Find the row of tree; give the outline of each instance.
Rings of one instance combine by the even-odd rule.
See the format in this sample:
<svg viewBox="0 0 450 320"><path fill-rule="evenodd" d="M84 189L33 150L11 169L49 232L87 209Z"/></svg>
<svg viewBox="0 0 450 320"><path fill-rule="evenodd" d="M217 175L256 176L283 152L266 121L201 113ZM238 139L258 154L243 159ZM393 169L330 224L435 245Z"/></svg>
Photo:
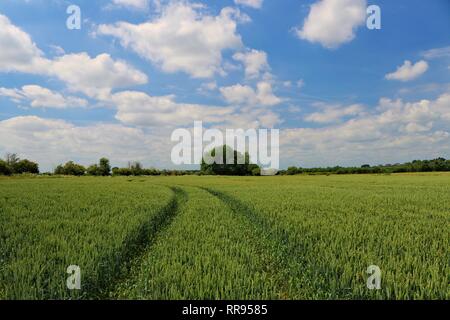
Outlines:
<svg viewBox="0 0 450 320"><path fill-rule="evenodd" d="M250 158L248 153L242 154L225 145L209 152L209 157L217 161L212 164L208 164L203 158L200 171L196 170L159 170L152 168L144 168L140 162L129 162L127 167L121 168L117 167L111 168L108 159L104 158L100 159L99 164L92 165L86 168L83 166L70 161L63 165L60 165L55 169L54 174L80 176L84 175L101 176L107 176L111 174L114 176L133 176L182 175L233 175L237 176L254 175L260 175L260 170L259 166L250 163ZM233 164L226 164L226 155L232 155Z"/></svg>
<svg viewBox="0 0 450 320"><path fill-rule="evenodd" d="M63 165L58 165L54 171L54 174L61 175L66 175L81 176L86 174L94 176L109 176L111 172L111 168L109 160L106 158L100 158L99 164L95 164L91 165L87 168L81 165L77 164L72 161L70 161Z"/></svg>
<svg viewBox="0 0 450 320"><path fill-rule="evenodd" d="M96 176L107 176L111 175L116 176L149 176L166 175L164 176L173 175L185 175L198 174L198 171L178 170L159 170L152 168L147 169L142 166L140 162L129 162L128 166L123 168L115 167L111 169L108 158L100 158L99 164L95 164L87 167L77 164L72 161L67 162L66 164L57 166L53 173L56 175L62 175L81 176L85 175Z"/></svg>
<svg viewBox="0 0 450 320"><path fill-rule="evenodd" d="M21 159L15 154L7 154L5 159L0 159L0 175L4 175L21 174L25 173L38 174L39 170L38 164L27 159Z"/></svg>
<svg viewBox="0 0 450 320"><path fill-rule="evenodd" d="M116 176L151 176L160 175L163 173L162 172L156 169L151 168L149 169L144 168L140 162L129 162L127 167L123 168L120 168L116 167L112 169L112 174Z"/></svg>
<svg viewBox="0 0 450 320"><path fill-rule="evenodd" d="M387 173L385 174L394 173L417 172L450 171L450 161L443 158L438 158L431 160L415 160L411 162L403 163L391 164L372 166L366 164L360 167L342 167L338 166L334 167L318 168L312 168L290 167L286 170L280 171L279 174L284 175L311 174L372 174Z"/></svg>
<svg viewBox="0 0 450 320"><path fill-rule="evenodd" d="M149 169L144 168L140 162L129 162L127 167L123 168L115 167L111 169L110 162L107 158L101 158L98 164L85 167L72 161L70 161L63 165L58 165L54 171L54 174L61 175L84 176L82 175L101 176L143 176L170 175L215 175L256 176L260 175L261 171L259 166L255 164L251 164L248 153L242 154L234 150L227 146L212 150L208 155L209 159L217 160L212 164L203 157L200 171L194 170L159 170L151 168ZM443 158L438 158L433 160L416 160L411 162L400 164L391 164L374 166L366 165L359 167L340 167L312 168L290 167L286 170L279 171L278 175L317 174L369 174L390 173L417 172L450 171L450 161ZM26 159L21 159L15 154L7 154L4 160L0 158L0 175L7 175L28 173L35 174L39 174L39 169L38 164ZM232 154L234 160L233 164L226 164L226 155Z"/></svg>

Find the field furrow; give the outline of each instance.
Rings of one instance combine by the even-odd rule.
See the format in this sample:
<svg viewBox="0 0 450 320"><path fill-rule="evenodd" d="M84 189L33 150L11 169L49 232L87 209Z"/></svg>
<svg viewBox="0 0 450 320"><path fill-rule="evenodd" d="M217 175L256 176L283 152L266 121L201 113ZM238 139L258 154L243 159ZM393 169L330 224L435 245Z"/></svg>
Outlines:
<svg viewBox="0 0 450 320"><path fill-rule="evenodd" d="M196 187L183 187L189 197L188 201L180 208L180 212L166 231L157 240L139 266L135 268L133 277L119 289L115 297L129 299L253 299L278 298L277 282L273 272L273 257L268 245L262 248L261 244L265 241L246 217L238 216L219 199L206 191Z"/></svg>
<svg viewBox="0 0 450 320"><path fill-rule="evenodd" d="M151 239L152 235L160 229L174 212L174 194L170 189L136 181L119 180L71 179L57 179L45 180L36 179L25 181L3 181L0 185L0 224L2 228L0 235L0 249L2 256L0 279L0 292L6 299L42 299L95 298L104 296L118 278L127 273L129 263ZM66 271L69 265L80 266L82 290L67 290L66 280L69 276Z"/></svg>
<svg viewBox="0 0 450 320"><path fill-rule="evenodd" d="M252 226L252 231L259 240L256 244L261 255L265 255L267 263L267 270L274 280L274 287L271 289L276 293L276 297L282 299L292 299L292 293L294 292L291 288L293 285L293 274L297 270L301 270L302 256L298 254L289 241L289 234L283 229L277 228L270 224L268 220L254 212L251 208L239 200L225 193L209 188L203 188L208 192L222 201L224 205L230 208L237 219L243 217L247 220L246 223ZM297 285L301 279L297 279ZM305 296L301 297L297 296L297 298L305 298Z"/></svg>

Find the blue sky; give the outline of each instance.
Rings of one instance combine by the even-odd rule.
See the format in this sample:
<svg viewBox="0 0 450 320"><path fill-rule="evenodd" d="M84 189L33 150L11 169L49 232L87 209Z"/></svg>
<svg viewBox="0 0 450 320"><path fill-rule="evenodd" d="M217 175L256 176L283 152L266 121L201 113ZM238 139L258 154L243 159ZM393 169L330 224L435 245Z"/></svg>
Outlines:
<svg viewBox="0 0 450 320"><path fill-rule="evenodd" d="M73 1L9 0L0 2L0 47L9 49L0 56L0 153L13 152L40 162L42 170L50 170L59 163L73 159L87 165L102 156L109 156L115 165L123 165L132 160L142 161L147 166L174 168L170 160L171 132L178 127L192 128L194 120L202 120L208 127L231 128L280 128L280 154L282 166L356 165L400 162L439 156L450 157L450 3L445 0L420 1L416 0L379 1L349 0L274 1L270 0L173 1L133 0ZM369 5L378 5L381 10L381 30L368 30L365 9ZM81 30L68 30L66 8L72 4L79 5L82 17Z"/></svg>

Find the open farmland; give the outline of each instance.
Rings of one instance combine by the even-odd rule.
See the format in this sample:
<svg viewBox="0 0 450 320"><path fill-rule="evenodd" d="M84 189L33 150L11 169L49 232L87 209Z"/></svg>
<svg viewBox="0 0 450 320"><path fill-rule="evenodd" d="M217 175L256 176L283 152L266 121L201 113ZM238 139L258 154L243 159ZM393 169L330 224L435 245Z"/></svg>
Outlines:
<svg viewBox="0 0 450 320"><path fill-rule="evenodd" d="M0 178L0 299L102 298L119 299L423 299L450 299L449 287L450 174L424 174L344 176L210 177L92 178ZM68 265L78 265L82 271L81 290L70 291L66 287ZM369 290L366 285L368 275L365 270L371 265L379 266L382 273L381 290Z"/></svg>

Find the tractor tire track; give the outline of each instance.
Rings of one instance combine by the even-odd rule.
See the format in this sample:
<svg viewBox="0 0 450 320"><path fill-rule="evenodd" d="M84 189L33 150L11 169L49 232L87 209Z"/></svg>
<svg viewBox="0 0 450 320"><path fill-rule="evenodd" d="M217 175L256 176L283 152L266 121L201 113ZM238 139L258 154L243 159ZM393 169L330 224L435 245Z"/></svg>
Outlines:
<svg viewBox="0 0 450 320"><path fill-rule="evenodd" d="M225 193L205 187L199 187L221 200L226 206L230 208L235 215L239 217L245 217L249 224L253 226L253 231L260 241L254 245L258 247L260 254L269 255L269 260L265 270L274 278L277 285L278 299L302 299L307 297L290 296L290 292L293 292L292 288L301 285L298 274L303 268L304 259L299 253L299 248L293 245L289 239L289 235L284 229L276 228L266 219L256 213L249 207L241 201Z"/></svg>
<svg viewBox="0 0 450 320"><path fill-rule="evenodd" d="M122 262L118 267L110 271L111 267L105 264L100 264L100 275L107 274L103 285L98 288L89 288L88 298L109 299L113 297L117 287L131 277L131 273L134 265L138 264L146 252L151 249L158 236L168 228L176 216L179 212L179 208L187 201L188 197L187 193L179 187L170 187L173 193L173 197L169 203L146 223L140 226L135 232L131 232L120 252L118 256ZM89 283L84 283L85 286L89 287Z"/></svg>

